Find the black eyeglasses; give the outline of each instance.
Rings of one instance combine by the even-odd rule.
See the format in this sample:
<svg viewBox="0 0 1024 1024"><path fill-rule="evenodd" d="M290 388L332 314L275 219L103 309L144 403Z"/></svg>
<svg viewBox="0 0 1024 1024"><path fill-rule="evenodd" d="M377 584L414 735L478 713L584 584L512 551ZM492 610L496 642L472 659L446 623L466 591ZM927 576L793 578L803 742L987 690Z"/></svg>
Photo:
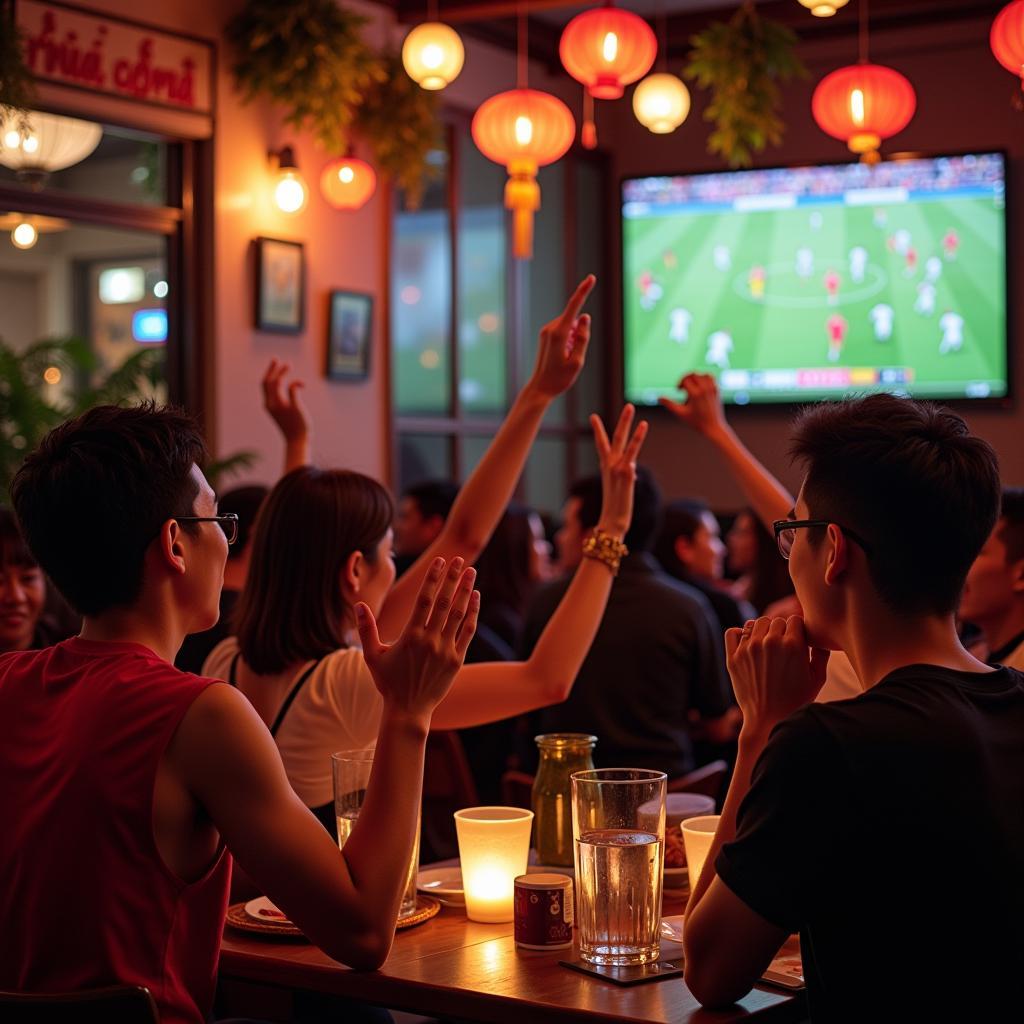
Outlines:
<svg viewBox="0 0 1024 1024"><path fill-rule="evenodd" d="M214 522L218 524L226 536L229 545L234 544L237 539L239 518L237 514L230 513L212 517L178 516L173 517L178 523L193 522L197 523L208 522Z"/></svg>
<svg viewBox="0 0 1024 1024"><path fill-rule="evenodd" d="M834 523L832 521L814 520L785 520L773 521L774 532L779 551L783 559L788 560L796 537L796 530L803 528L826 528ZM871 554L868 544L854 532L841 524L835 523L843 532L847 536L861 547L867 555Z"/></svg>

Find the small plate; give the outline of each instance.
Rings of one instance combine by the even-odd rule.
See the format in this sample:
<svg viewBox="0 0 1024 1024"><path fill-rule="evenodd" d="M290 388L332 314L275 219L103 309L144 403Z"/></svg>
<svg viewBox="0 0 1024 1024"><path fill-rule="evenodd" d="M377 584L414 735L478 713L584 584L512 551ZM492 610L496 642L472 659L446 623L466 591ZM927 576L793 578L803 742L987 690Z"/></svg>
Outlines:
<svg viewBox="0 0 1024 1024"><path fill-rule="evenodd" d="M465 906L465 900L461 867L442 867L419 872L417 876L417 891L433 897L450 906Z"/></svg>
<svg viewBox="0 0 1024 1024"><path fill-rule="evenodd" d="M667 866L664 870L664 884L665 888L674 889L685 887L688 883L688 868L684 867L671 868Z"/></svg>
<svg viewBox="0 0 1024 1024"><path fill-rule="evenodd" d="M246 914L251 918L264 924L270 923L295 927L288 917L281 911L265 895L246 902L244 909Z"/></svg>

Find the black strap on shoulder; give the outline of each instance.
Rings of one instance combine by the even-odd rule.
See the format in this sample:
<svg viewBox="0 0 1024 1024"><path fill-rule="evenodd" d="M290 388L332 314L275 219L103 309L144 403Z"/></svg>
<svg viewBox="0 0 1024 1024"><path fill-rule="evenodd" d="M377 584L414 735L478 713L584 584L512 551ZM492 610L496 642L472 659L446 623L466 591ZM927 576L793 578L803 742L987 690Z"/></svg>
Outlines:
<svg viewBox="0 0 1024 1024"><path fill-rule="evenodd" d="M286 715L305 683L319 665L322 659L317 659L303 672L287 696L270 728L271 735L275 738Z"/></svg>
<svg viewBox="0 0 1024 1024"><path fill-rule="evenodd" d="M240 650L234 656L230 664L228 681L233 687L237 688L236 673L237 666L240 656Z"/></svg>

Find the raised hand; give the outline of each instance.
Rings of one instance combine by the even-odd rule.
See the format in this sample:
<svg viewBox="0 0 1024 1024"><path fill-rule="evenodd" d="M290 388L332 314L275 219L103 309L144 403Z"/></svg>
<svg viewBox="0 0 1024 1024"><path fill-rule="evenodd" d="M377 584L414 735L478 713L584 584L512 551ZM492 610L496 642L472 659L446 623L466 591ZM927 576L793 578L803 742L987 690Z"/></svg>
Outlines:
<svg viewBox="0 0 1024 1024"><path fill-rule="evenodd" d="M535 368L529 385L549 399L559 396L571 388L582 370L590 337L590 314L579 314L597 279L592 275L588 275L577 287L560 315L541 328Z"/></svg>
<svg viewBox="0 0 1024 1024"><path fill-rule="evenodd" d="M475 632L480 604L480 592L472 590L476 574L474 568L464 568L463 558L455 558L446 572L445 560L436 558L423 582L413 612L399 639L393 644L382 644L374 617L368 606L361 602L356 605L357 623L366 663L377 687L390 710L409 715L427 724L434 709L448 692L456 674L462 666L468 646Z"/></svg>
<svg viewBox="0 0 1024 1024"><path fill-rule="evenodd" d="M690 373L681 379L677 387L686 393L686 403L663 397L658 401L679 419L700 433L709 437L728 428L715 377L708 374Z"/></svg>
<svg viewBox="0 0 1024 1024"><path fill-rule="evenodd" d="M726 660L737 702L743 714L743 728L764 737L778 723L800 708L812 702L824 684L829 652L810 647L802 617L794 615L787 618L762 618L748 621L742 629L730 628L725 632Z"/></svg>
<svg viewBox="0 0 1024 1024"><path fill-rule="evenodd" d="M272 358L262 380L265 409L277 425L286 442L292 443L305 441L311 432L311 418L301 398L300 392L305 386L301 380L294 379L285 386L285 379L291 367L287 364Z"/></svg>
<svg viewBox="0 0 1024 1024"><path fill-rule="evenodd" d="M610 442L599 416L590 416L601 471L602 483L602 507L598 528L620 538L628 531L632 515L637 458L648 430L647 421L641 421L630 435L635 413L634 405L627 404L622 411Z"/></svg>

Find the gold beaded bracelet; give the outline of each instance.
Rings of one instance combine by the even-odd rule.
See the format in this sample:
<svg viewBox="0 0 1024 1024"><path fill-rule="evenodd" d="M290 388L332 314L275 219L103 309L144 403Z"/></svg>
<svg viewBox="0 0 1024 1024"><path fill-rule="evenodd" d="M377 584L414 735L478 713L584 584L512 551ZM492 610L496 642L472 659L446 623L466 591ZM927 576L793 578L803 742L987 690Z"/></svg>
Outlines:
<svg viewBox="0 0 1024 1024"><path fill-rule="evenodd" d="M594 529L584 541L582 552L584 557L595 559L607 565L613 575L617 575L620 566L621 558L629 553L626 545L621 541L599 529Z"/></svg>

